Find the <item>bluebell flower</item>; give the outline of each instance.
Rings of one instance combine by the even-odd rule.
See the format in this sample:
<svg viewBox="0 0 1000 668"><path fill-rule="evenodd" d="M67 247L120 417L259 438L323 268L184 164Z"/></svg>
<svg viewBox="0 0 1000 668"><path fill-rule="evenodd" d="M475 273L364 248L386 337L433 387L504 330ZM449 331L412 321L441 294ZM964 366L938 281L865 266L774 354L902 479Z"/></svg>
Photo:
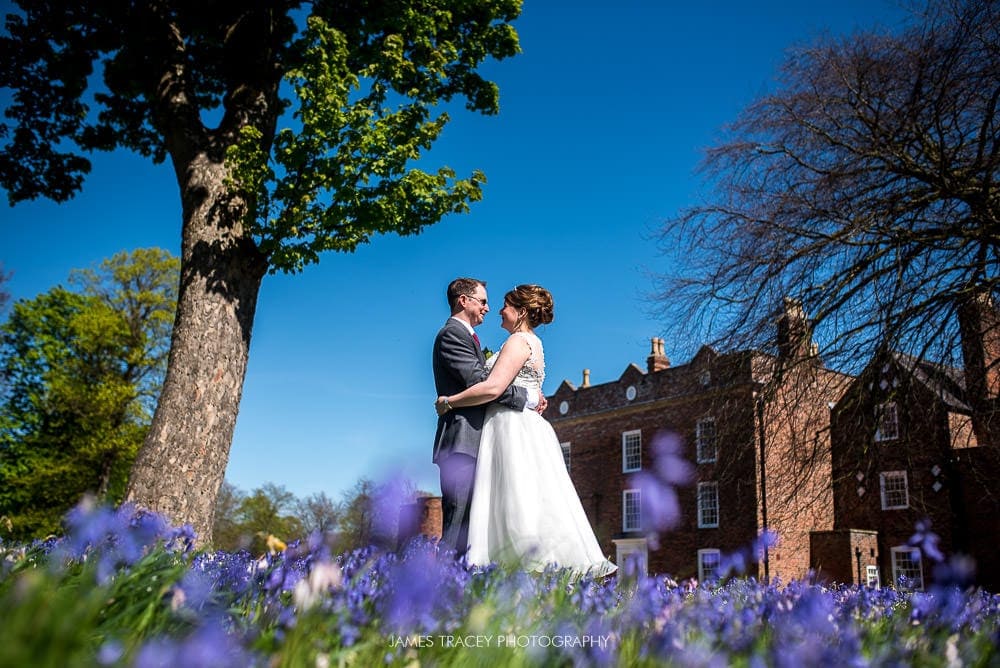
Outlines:
<svg viewBox="0 0 1000 668"><path fill-rule="evenodd" d="M181 579L173 588L172 593L171 607L175 610L185 607L194 611L201 611L209 607L213 600L214 594L213 577L202 570L191 568L183 575Z"/></svg>
<svg viewBox="0 0 1000 668"><path fill-rule="evenodd" d="M916 526L916 532L909 540L909 545L919 548L922 555L925 555L935 562L940 562L944 561L944 556L941 552L938 546L939 542L939 536L931 531L931 522L928 518L918 522Z"/></svg>
<svg viewBox="0 0 1000 668"><path fill-rule="evenodd" d="M66 514L64 521L67 535L55 541L50 552L52 565L57 568L69 562L81 562L85 560L96 560L95 574L99 583L107 582L119 568L133 565L158 545L170 550L179 549L190 550L190 543L186 537L191 534L190 529L174 530L162 515L135 508L132 504L125 504L117 509L97 504L92 497L87 497Z"/></svg>
<svg viewBox="0 0 1000 668"><path fill-rule="evenodd" d="M655 435L652 441L653 467L659 479L665 484L673 486L681 486L690 484L694 477L695 472L694 468L683 455L683 444L680 437L674 432L663 431Z"/></svg>
<svg viewBox="0 0 1000 668"><path fill-rule="evenodd" d="M933 579L936 586L955 587L963 590L971 587L975 579L976 568L975 561L968 555L954 554L948 560L935 565L933 572Z"/></svg>
<svg viewBox="0 0 1000 668"><path fill-rule="evenodd" d="M448 595L449 583L445 577L446 569L435 553L430 551L408 552L403 560L392 560L386 571L386 595L380 610L389 628L403 634L429 632L437 628L438 598Z"/></svg>
<svg viewBox="0 0 1000 668"><path fill-rule="evenodd" d="M179 665L188 668L244 668L251 665L255 662L252 654L242 646L236 637L214 623L197 628L191 635L181 639L157 638L149 641L140 648L133 663L134 668L172 668Z"/></svg>
<svg viewBox="0 0 1000 668"><path fill-rule="evenodd" d="M683 447L680 439L674 432L661 432L654 436L651 445L653 460L652 469L641 471L633 476L633 482L640 490L641 512L642 522L652 549L659 549L659 532L668 531L679 525L681 518L681 513L676 488L690 483L694 475L694 467L682 456Z"/></svg>
<svg viewBox="0 0 1000 668"><path fill-rule="evenodd" d="M124 648L120 641L112 639L104 641L98 650L96 659L98 664L104 666L108 666L117 664L124 654Z"/></svg>

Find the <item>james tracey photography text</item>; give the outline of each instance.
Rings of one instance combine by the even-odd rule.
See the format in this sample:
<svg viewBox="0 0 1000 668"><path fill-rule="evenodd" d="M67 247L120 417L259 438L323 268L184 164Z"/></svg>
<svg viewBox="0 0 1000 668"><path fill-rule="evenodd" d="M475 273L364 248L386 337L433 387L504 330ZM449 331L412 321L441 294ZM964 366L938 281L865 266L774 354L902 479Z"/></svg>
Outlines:
<svg viewBox="0 0 1000 668"><path fill-rule="evenodd" d="M496 635L417 635L403 636L395 635L389 636L389 647L394 648L430 648L434 647L453 648L487 648L496 647L501 648L556 647L594 647L604 649L608 647L611 640L611 635L533 635L500 634Z"/></svg>

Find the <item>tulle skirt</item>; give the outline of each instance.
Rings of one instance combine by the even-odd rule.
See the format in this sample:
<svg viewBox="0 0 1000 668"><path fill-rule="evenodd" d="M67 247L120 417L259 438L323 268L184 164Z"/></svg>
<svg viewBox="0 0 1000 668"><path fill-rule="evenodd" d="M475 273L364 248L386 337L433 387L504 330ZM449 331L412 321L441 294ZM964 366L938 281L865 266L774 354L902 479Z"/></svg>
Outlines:
<svg viewBox="0 0 1000 668"><path fill-rule="evenodd" d="M566 468L558 439L550 424L534 411L517 411L494 404L488 407L480 445L470 516L468 562L474 565L486 565L494 562L522 567L527 570L542 570L551 563L595 576L605 575L618 569L602 553Z"/></svg>

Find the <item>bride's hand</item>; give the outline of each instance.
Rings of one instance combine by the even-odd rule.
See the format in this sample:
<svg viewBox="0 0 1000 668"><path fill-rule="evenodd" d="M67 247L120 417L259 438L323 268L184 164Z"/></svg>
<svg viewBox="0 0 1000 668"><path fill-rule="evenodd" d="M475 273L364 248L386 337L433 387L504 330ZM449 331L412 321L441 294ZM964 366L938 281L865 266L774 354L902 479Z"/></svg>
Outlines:
<svg viewBox="0 0 1000 668"><path fill-rule="evenodd" d="M446 396L439 396L435 403L435 409L438 416L442 416L450 410L451 410L451 406L448 403Z"/></svg>

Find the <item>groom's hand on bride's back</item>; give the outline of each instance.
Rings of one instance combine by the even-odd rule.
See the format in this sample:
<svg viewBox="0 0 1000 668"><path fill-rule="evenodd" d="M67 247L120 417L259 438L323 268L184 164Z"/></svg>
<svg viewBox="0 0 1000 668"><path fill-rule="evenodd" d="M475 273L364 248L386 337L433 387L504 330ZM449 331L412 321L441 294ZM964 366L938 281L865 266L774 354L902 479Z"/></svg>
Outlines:
<svg viewBox="0 0 1000 668"><path fill-rule="evenodd" d="M535 411L540 415L543 414L547 407L548 402L545 396L541 394L538 405L535 407Z"/></svg>

